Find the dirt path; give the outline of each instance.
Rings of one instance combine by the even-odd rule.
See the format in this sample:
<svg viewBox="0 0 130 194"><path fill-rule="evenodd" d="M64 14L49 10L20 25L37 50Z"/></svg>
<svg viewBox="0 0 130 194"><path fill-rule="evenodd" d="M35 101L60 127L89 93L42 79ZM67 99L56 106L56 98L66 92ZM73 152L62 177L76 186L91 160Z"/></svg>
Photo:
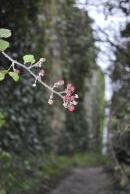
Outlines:
<svg viewBox="0 0 130 194"><path fill-rule="evenodd" d="M95 168L87 168L83 169L83 168L74 169L71 175L61 182L61 184L50 194L112 194L111 187L112 187L112 183L111 179L107 173L106 174L102 167L99 167Z"/></svg>

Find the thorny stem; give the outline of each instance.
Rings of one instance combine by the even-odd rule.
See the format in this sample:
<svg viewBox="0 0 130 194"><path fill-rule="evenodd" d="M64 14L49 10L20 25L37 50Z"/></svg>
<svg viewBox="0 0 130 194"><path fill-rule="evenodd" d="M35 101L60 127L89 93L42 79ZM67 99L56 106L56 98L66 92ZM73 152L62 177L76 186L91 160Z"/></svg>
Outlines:
<svg viewBox="0 0 130 194"><path fill-rule="evenodd" d="M41 80L38 80L37 77L38 76L34 74L30 69L30 68L24 65L16 60L12 59L9 55L4 52L1 53L5 56L3 57L7 58L10 62L11 60L12 64L16 64L21 67L27 71L36 79L37 79L37 81L42 85L52 92L53 93L57 95L63 99L63 97L60 92L58 92L51 87L46 84L46 83Z"/></svg>

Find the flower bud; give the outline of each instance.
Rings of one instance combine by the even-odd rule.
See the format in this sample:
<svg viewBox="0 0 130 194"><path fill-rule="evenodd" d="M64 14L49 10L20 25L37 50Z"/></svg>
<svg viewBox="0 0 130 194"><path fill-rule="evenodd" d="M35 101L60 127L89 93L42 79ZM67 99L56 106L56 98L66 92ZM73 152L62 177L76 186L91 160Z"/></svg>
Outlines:
<svg viewBox="0 0 130 194"><path fill-rule="evenodd" d="M69 113L70 112L74 112L75 111L75 107L72 105L71 104L68 108Z"/></svg>
<svg viewBox="0 0 130 194"><path fill-rule="evenodd" d="M53 100L51 99L49 99L48 102L49 105L52 105L53 104Z"/></svg>
<svg viewBox="0 0 130 194"><path fill-rule="evenodd" d="M66 109L67 107L67 103L65 102L64 101L63 105Z"/></svg>
<svg viewBox="0 0 130 194"><path fill-rule="evenodd" d="M46 59L44 58L40 58L40 61L38 61L42 63L46 61Z"/></svg>
<svg viewBox="0 0 130 194"><path fill-rule="evenodd" d="M59 87L60 86L64 85L64 80L59 80L58 83Z"/></svg>
<svg viewBox="0 0 130 194"><path fill-rule="evenodd" d="M78 94L75 94L75 98L79 98Z"/></svg>
<svg viewBox="0 0 130 194"><path fill-rule="evenodd" d="M73 103L73 105L77 105L78 103L78 102L74 100Z"/></svg>
<svg viewBox="0 0 130 194"><path fill-rule="evenodd" d="M31 86L36 87L36 83L32 83L34 84Z"/></svg>

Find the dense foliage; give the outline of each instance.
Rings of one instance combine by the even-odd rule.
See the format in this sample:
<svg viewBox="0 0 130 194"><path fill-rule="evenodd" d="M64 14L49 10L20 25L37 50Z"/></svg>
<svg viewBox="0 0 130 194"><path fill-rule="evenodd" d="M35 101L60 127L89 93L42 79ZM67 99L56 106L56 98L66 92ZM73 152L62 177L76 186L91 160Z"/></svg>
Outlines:
<svg viewBox="0 0 130 194"><path fill-rule="evenodd" d="M130 29L129 27L130 25L129 20L123 30L122 29L120 33L121 35L121 40L122 41L117 44L115 53L116 59L114 62L114 66L112 67L111 76L113 83L113 95L111 105L111 110L110 127L112 138L112 142L115 154L119 163L120 163L124 172L125 177L124 175L123 177L121 173L120 182L121 187L129 186L129 184L125 184L128 182L123 178L130 176L129 168L130 162L130 54L129 56L130 50L130 44L129 39ZM126 0L122 1L118 0L117 7L117 9L123 13L125 17L129 16L130 12L129 13L130 7L130 2Z"/></svg>
<svg viewBox="0 0 130 194"><path fill-rule="evenodd" d="M120 136L122 137L118 138L119 142L121 139L121 141L118 145L118 142L114 143L116 144L114 145L122 150L126 150L124 151L129 152L130 147L129 142L130 124L129 120L130 114L130 101L129 103L130 95L130 90L129 86L130 82L130 68L129 57L130 59L128 52L129 54L129 48L130 46L128 41L125 51L124 49L122 49L123 55L123 57L120 52L120 50L117 50L116 56L117 54L117 59L115 62L115 68L113 69L112 76L113 81L114 93L112 100L112 109L111 122L111 126L112 130ZM121 33L125 34L125 30Z"/></svg>
<svg viewBox="0 0 130 194"><path fill-rule="evenodd" d="M120 43L119 47L118 45L115 53L116 57L116 59L114 63L114 68L112 68L112 77L114 93L112 100L111 111L111 127L114 132L115 130L115 133L119 133L128 137L129 132L130 128L130 124L129 120L130 114L130 101L129 103L130 95L130 86L129 88L130 80L130 58L129 53L130 49L129 36L130 30L129 25L130 25L128 22L125 28L121 33L122 45ZM123 149L129 152L129 145L128 147L124 147L121 143L116 145L119 146ZM129 11L129 6L128 6L125 11L125 14L127 14L128 9ZM124 10L122 6L121 5L123 4L120 4L120 10L121 8L124 13ZM123 3L124 7L126 3L127 6L128 1L127 1ZM129 144L129 142L128 141L124 142Z"/></svg>

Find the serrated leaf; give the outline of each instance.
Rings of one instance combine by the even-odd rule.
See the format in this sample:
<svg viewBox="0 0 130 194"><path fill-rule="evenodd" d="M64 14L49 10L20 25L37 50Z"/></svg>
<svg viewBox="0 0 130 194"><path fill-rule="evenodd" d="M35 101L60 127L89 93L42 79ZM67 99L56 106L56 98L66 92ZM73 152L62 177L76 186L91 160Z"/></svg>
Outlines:
<svg viewBox="0 0 130 194"><path fill-rule="evenodd" d="M4 40L0 39L0 52L5 51L9 46L9 42L8 42Z"/></svg>
<svg viewBox="0 0 130 194"><path fill-rule="evenodd" d="M34 55L28 54L23 56L24 64L29 63L33 64L34 62L35 64L35 60Z"/></svg>
<svg viewBox="0 0 130 194"><path fill-rule="evenodd" d="M12 77L14 81L18 81L19 80L19 76L17 72L9 72L10 77Z"/></svg>
<svg viewBox="0 0 130 194"><path fill-rule="evenodd" d="M3 28L0 28L0 38L7 38L11 36L12 35L11 30Z"/></svg>
<svg viewBox="0 0 130 194"><path fill-rule="evenodd" d="M1 70L0 73L0 81L4 80L5 76L8 71L6 70Z"/></svg>

